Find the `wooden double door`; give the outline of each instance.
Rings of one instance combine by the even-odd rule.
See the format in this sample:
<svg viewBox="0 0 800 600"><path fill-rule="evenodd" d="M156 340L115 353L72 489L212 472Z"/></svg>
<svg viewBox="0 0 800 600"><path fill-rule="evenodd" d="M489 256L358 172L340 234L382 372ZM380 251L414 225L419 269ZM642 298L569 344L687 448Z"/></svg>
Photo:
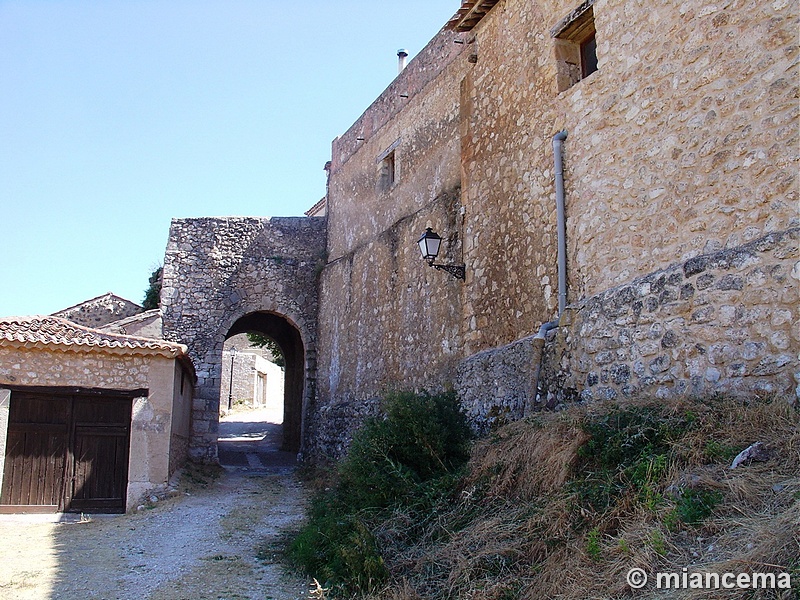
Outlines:
<svg viewBox="0 0 800 600"><path fill-rule="evenodd" d="M0 512L99 512L110 513L125 512L126 504L132 399L109 396L35 392L13 392L11 398L2 489L0 493Z"/></svg>

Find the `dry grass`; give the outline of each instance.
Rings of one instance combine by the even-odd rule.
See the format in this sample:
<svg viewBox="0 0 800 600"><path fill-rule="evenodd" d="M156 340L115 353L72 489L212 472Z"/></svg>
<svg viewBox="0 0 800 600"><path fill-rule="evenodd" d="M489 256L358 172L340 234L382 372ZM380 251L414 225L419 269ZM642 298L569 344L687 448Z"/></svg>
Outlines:
<svg viewBox="0 0 800 600"><path fill-rule="evenodd" d="M784 403L719 399L707 402L675 402L665 407L676 414L692 413L695 425L673 446L672 463L657 484L659 501L647 504L636 490L626 493L604 512L594 513L578 507L570 487L580 448L588 439L580 423L611 409L607 407L574 408L559 414L544 414L534 421L512 423L476 446L458 500L440 506L434 515L397 514L377 531L393 581L374 600L461 599L478 600L627 598L632 595L624 576L634 566L649 572L682 570L719 572L792 571L795 589L800 583L800 422L797 411ZM694 526L676 521L669 489L703 489L720 491L722 498L711 516ZM759 440L769 448L770 460L730 469L731 456ZM641 591L636 597L714 598L688 590L660 597L655 590ZM787 594L758 592L751 598L791 598Z"/></svg>
<svg viewBox="0 0 800 600"><path fill-rule="evenodd" d="M570 475L576 459L578 448L587 441L588 435L581 429L577 410L556 414L546 414L536 421L522 421L510 424L495 434L492 438L480 442L473 452L467 486L489 485L485 494L490 497L510 497L528 500L560 490Z"/></svg>

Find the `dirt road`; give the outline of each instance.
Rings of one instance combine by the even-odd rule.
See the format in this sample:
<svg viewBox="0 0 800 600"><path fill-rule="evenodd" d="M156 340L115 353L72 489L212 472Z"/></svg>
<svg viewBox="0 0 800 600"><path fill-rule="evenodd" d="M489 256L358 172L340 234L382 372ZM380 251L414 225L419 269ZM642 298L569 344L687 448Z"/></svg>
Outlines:
<svg viewBox="0 0 800 600"><path fill-rule="evenodd" d="M42 522L42 517L0 517L0 598L7 600L101 599L106 600L213 600L254 599L294 600L308 597L309 581L288 573L276 562L275 551L282 532L295 526L302 518L307 497L288 456L280 453L269 443L280 429L257 423L257 413L229 419L219 428L230 464L215 478L205 471L189 470L174 497L158 501L126 516L92 516L82 522L78 514L65 522ZM245 441L237 447L235 439Z"/></svg>

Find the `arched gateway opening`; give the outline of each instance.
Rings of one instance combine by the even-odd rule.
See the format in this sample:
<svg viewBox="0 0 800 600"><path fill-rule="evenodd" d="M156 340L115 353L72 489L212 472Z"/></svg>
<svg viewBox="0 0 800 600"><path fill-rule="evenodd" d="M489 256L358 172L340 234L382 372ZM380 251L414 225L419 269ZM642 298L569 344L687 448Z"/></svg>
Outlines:
<svg viewBox="0 0 800 600"><path fill-rule="evenodd" d="M280 447L295 453L304 451L304 415L313 400L316 374L315 346L318 308L319 267L325 260L326 236L325 218L296 218L223 217L173 220L165 256L161 303L165 339L186 344L195 366L197 378L192 410L192 427L188 450L190 458L199 462L217 462L218 430L221 399L227 404L230 383L222 380L225 340L242 333L255 332L268 336L278 344L286 359L283 428Z"/></svg>
<svg viewBox="0 0 800 600"><path fill-rule="evenodd" d="M273 340L279 347L284 359L283 388L283 405L277 447L272 449L296 454L300 450L302 438L302 427L305 374L305 351L301 335L297 328L283 316L267 312L257 312L244 316L236 321L226 335L226 340L242 334L259 334ZM220 391L220 405L223 409L233 400L233 379L234 369L230 368L231 378L228 383L223 382ZM223 460L224 456L220 445L220 459ZM229 355L232 359L232 368L236 355ZM264 427L263 432L269 433L269 428ZM223 438L220 434L219 443L223 444ZM224 428L219 427L222 434Z"/></svg>

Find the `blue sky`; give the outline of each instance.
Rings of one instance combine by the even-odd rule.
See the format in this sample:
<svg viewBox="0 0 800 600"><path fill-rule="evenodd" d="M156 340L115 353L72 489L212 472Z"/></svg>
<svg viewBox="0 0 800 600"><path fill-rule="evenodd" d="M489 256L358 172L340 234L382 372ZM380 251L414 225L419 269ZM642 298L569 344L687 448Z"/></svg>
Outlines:
<svg viewBox="0 0 800 600"><path fill-rule="evenodd" d="M141 303L150 273L163 257L171 217L236 215L299 216L325 194L324 163L330 159L330 142L345 131L397 75L397 49L406 48L412 59L458 9L460 0L405 0L400 3L371 0L206 0L0 0L0 205L3 214L0 259L0 316L50 313L109 291Z"/></svg>

